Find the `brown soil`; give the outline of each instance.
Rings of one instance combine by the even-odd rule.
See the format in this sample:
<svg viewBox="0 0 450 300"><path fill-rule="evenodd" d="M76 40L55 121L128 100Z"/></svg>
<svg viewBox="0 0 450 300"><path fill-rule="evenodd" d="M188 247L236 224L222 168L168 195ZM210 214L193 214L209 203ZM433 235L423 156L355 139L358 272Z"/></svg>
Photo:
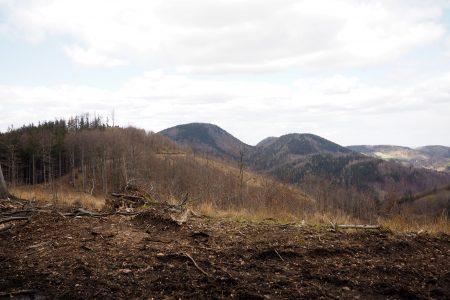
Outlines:
<svg viewBox="0 0 450 300"><path fill-rule="evenodd" d="M66 217L50 212L33 213L29 222L21 220L8 223L9 229L0 229L0 298L32 299L61 298L99 298L103 299L132 298L238 298L242 299L345 298L375 299L450 298L450 239L448 235L436 236L412 234L395 234L377 231L347 232L332 232L326 229L289 225L237 223L218 219L192 219L180 227L170 220L145 214L138 217L114 216L103 218L81 217Z"/></svg>

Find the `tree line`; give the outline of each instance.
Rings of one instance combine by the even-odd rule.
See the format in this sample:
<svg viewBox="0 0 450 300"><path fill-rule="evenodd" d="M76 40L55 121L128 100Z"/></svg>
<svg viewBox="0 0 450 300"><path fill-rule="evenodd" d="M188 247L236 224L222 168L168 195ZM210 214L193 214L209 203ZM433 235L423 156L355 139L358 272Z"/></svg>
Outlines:
<svg viewBox="0 0 450 300"><path fill-rule="evenodd" d="M65 120L63 119L27 125L17 129L11 128L0 134L0 161L5 179L9 185L45 185L54 192L54 198L58 196L58 189L62 186L69 186L78 191L107 197L111 192L118 191L131 182L136 183L151 190L155 200L166 201L172 199L181 199L187 192L194 204L209 203L220 209L239 208L278 210L289 207L294 211L301 211L310 202L304 194L283 184L269 180L261 184L252 184L243 179L244 162L234 168L220 169L213 159L177 145L161 135L132 127L123 128L110 125L107 118L85 114Z"/></svg>
<svg viewBox="0 0 450 300"><path fill-rule="evenodd" d="M245 159L241 159L235 167L179 146L159 134L132 127L123 128L111 125L107 118L84 114L67 119L62 119L23 126L17 129L11 128L0 134L0 162L5 181L11 186L18 185L43 185L52 191L54 198L58 198L58 190L62 187L106 198L113 192L119 191L130 182L136 183L146 188L156 200L165 201L180 199L187 194L194 205L208 203L219 209L245 209L249 211L265 211L305 216L314 212L336 214L337 212L367 220L374 220L381 213L388 213L397 209L396 195L392 196L393 201L380 201L372 193L362 191L354 187L343 187L324 179L310 175L305 177L302 184L297 188L262 176L255 182L251 182L245 172Z"/></svg>

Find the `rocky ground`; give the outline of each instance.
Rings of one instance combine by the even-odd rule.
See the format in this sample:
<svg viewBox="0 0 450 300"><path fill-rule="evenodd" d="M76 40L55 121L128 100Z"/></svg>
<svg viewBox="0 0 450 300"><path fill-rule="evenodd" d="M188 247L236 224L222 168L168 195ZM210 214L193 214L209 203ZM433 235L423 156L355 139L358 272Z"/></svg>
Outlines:
<svg viewBox="0 0 450 300"><path fill-rule="evenodd" d="M151 211L135 216L108 216L96 218L89 216L65 216L50 209L26 213L27 219L11 221L0 225L0 298L31 299L78 299L95 298L106 299L135 298L176 299L196 298L280 299L311 298L374 299L450 299L450 239L449 235L397 234L384 230L339 231L334 233L330 228L272 224L239 223L220 219L192 218L182 226ZM2 205L0 212L7 213L13 208Z"/></svg>

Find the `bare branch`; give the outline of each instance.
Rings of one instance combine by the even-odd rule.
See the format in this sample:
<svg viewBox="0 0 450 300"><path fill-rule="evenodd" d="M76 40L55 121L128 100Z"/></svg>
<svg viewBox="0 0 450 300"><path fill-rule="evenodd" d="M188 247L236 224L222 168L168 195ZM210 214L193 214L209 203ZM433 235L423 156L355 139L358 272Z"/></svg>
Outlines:
<svg viewBox="0 0 450 300"><path fill-rule="evenodd" d="M211 276L199 266L193 258L193 257L186 252L183 254L190 259L193 263L196 268L203 274L208 277Z"/></svg>
<svg viewBox="0 0 450 300"><path fill-rule="evenodd" d="M5 219L1 220L0 219L0 224L1 224L13 221L20 220L29 220L29 217L12 217L8 218Z"/></svg>

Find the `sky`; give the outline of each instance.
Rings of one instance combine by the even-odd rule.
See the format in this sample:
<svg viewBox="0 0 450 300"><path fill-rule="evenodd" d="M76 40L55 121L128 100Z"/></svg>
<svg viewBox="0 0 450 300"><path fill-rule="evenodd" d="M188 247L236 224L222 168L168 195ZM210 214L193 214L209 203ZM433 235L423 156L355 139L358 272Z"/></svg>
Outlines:
<svg viewBox="0 0 450 300"><path fill-rule="evenodd" d="M175 125L193 122L214 123L248 144L255 144L269 136L278 136L289 133L313 133L343 145L370 144L392 144L414 147L426 145L450 145L450 0L263 0L0 0L0 131L40 121L68 117L87 112L114 119L119 126L135 126L156 132Z"/></svg>

